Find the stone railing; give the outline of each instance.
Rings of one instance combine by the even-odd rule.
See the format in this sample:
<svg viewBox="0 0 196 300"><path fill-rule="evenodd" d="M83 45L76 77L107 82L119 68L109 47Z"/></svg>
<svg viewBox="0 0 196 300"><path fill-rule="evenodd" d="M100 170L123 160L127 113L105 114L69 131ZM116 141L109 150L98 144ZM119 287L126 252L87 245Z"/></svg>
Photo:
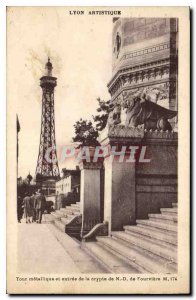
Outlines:
<svg viewBox="0 0 196 300"><path fill-rule="evenodd" d="M96 225L91 229L89 233L84 236L83 236L82 240L86 242L90 241L94 241L96 240L96 236L107 236L108 234L108 222L102 222L104 223L100 223Z"/></svg>
<svg viewBox="0 0 196 300"><path fill-rule="evenodd" d="M70 222L65 225L65 233L66 233L71 236L78 238L80 238L80 234L82 223L82 215L77 215L73 217L70 221Z"/></svg>

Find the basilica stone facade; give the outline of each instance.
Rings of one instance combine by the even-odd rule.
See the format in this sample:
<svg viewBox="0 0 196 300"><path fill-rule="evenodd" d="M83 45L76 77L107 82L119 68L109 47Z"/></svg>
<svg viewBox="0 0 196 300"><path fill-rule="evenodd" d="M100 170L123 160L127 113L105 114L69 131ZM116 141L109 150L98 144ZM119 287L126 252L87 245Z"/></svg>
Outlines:
<svg viewBox="0 0 196 300"><path fill-rule="evenodd" d="M145 92L147 96L151 101L171 110L177 110L177 84L178 62L178 20L167 18L120 18L114 20L113 37L113 56L112 77L108 85L108 89L110 93L113 103L121 103L134 94ZM177 117L171 121L173 128L177 121Z"/></svg>

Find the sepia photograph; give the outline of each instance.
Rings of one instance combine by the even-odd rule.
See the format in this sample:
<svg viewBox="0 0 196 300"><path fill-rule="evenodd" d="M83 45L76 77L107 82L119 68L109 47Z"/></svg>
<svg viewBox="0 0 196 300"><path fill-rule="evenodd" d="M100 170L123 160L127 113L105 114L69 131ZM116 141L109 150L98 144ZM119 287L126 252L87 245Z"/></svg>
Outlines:
<svg viewBox="0 0 196 300"><path fill-rule="evenodd" d="M147 7L7 7L7 107L9 107L7 128L9 153L7 157L7 245L8 249L7 266L7 293L12 294L54 293L59 294L178 294L189 293L189 221L189 136L189 7Z"/></svg>

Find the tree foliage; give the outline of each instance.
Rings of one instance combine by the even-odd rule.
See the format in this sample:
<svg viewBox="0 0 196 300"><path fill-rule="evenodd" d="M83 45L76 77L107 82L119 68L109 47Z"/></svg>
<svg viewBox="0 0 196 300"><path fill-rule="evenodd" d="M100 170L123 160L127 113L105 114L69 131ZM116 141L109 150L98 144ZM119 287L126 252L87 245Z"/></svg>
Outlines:
<svg viewBox="0 0 196 300"><path fill-rule="evenodd" d="M97 140L98 136L98 132L96 128L94 128L92 122L87 120L80 119L80 120L75 123L74 125L75 133L75 137L73 137L73 141L76 142L77 142L84 146L94 146L99 145L99 142Z"/></svg>
<svg viewBox="0 0 196 300"><path fill-rule="evenodd" d="M83 120L82 118L74 124L75 134L73 138L73 142L77 142L81 144L79 145L94 146L99 145L99 143L97 140L99 133L99 131L103 130L106 126L110 109L110 101L104 101L99 98L97 99L98 103L98 107L97 110L98 114L94 116L92 116L95 123L95 127L94 127L92 122L88 120Z"/></svg>
<svg viewBox="0 0 196 300"><path fill-rule="evenodd" d="M98 107L97 110L98 114L94 116L93 115L93 119L96 124L96 128L98 131L102 131L106 126L108 118L108 115L110 111L110 100L106 101L102 100L99 98L97 99L98 103Z"/></svg>

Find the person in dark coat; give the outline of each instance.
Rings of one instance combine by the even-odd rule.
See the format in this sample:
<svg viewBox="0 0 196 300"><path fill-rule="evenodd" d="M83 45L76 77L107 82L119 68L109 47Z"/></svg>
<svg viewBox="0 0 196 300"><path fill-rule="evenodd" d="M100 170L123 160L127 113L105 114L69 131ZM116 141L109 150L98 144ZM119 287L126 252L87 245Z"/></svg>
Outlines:
<svg viewBox="0 0 196 300"><path fill-rule="evenodd" d="M32 222L33 214L33 209L30 198L29 193L27 193L23 200L24 206L24 218L26 218L26 223L30 223Z"/></svg>
<svg viewBox="0 0 196 300"><path fill-rule="evenodd" d="M46 200L45 196L44 196L42 191L38 191L37 195L35 197L35 205L36 215L36 219L37 223L41 223L42 219L42 215L45 209L46 204Z"/></svg>
<svg viewBox="0 0 196 300"><path fill-rule="evenodd" d="M32 207L33 216L32 217L32 222L36 222L36 216L35 201L36 193L34 192L30 198L30 202Z"/></svg>
<svg viewBox="0 0 196 300"><path fill-rule="evenodd" d="M17 218L19 223L21 223L21 220L23 216L24 209L24 205L23 200L21 196L18 196L17 199Z"/></svg>

